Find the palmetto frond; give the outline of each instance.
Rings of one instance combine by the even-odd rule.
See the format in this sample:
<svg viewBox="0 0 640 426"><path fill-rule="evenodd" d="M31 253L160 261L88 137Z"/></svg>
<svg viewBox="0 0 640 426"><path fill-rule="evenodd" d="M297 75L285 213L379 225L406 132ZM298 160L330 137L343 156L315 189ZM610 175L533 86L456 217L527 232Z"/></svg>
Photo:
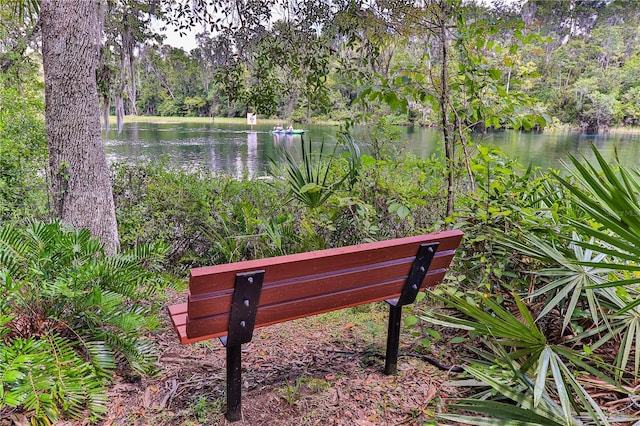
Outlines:
<svg viewBox="0 0 640 426"><path fill-rule="evenodd" d="M610 165L592 144L592 149L597 163L582 162L570 155L573 167L572 175L577 183L558 177L560 181L577 200L577 204L593 219L587 223L571 220L570 224L589 240L576 242L586 250L601 253L607 257L581 260L580 265L584 267L603 268L614 272L607 275L607 280L593 283L592 288L601 295L611 312L608 316L610 324L601 325L592 330L587 331L586 337L598 335L600 339L595 343L596 348L619 336L622 344L616 358L616 365L621 376L635 351L633 375L637 377L640 370L640 353L634 348L640 340L640 286L640 172L617 164Z"/></svg>
<svg viewBox="0 0 640 426"><path fill-rule="evenodd" d="M283 180L288 187L291 197L297 200L304 205L312 209L317 208L324 204L347 179L356 179L357 170L360 166L356 159L351 156L348 159L348 170L343 176L332 178L333 165L337 157L336 153L338 145L336 144L330 153L325 153L325 144L323 140L318 150L314 152L311 141L307 142L303 136L300 143L302 160L300 163L289 150L284 152L285 164L284 176ZM353 139L347 139L346 143L351 155L355 155L360 151Z"/></svg>
<svg viewBox="0 0 640 426"><path fill-rule="evenodd" d="M511 402L504 402L486 398L468 399L463 399L455 403L451 407L456 410L481 414L483 417L458 414L450 414L438 416L444 419L453 421L463 424L484 426L501 425L580 426L581 422L573 416L566 417L561 407L546 393L541 393L536 404L534 396L534 386L530 379L515 366L513 360L503 359L512 367L504 372L498 369L488 370L478 367L468 367L464 370L477 380L477 385L489 388L494 393Z"/></svg>
<svg viewBox="0 0 640 426"><path fill-rule="evenodd" d="M607 254L611 260L604 265L595 265L623 271L640 271L640 265L637 261L640 257L640 205L639 201L640 183L638 172L631 172L622 166L613 167L607 163L596 148L592 146L600 170L589 162L583 164L574 157L570 156L571 162L575 168L572 175L579 184L575 184L564 178L556 176L563 185L576 197L578 205L587 212L592 221L587 223L580 221L570 220L571 224L584 236L591 238L596 242L581 242L582 247Z"/></svg>
<svg viewBox="0 0 640 426"><path fill-rule="evenodd" d="M480 303L462 298L450 292L445 292L440 296L435 296L446 305L464 314L463 318L428 312L420 317L427 321L475 331L489 341L499 344L496 348L498 355L511 365L517 362L518 366L515 376L531 375L533 379L524 381L531 384L530 388L532 407L536 408L544 401L546 393L556 395L559 400L563 420L560 424L571 424L576 413L586 412L599 424L608 425L607 418L594 400L576 379L572 370L578 368L615 385L611 379L604 374L604 366L600 365L596 368L585 361L583 354L561 346L551 345L536 325L533 317L526 306L517 295L513 296L519 314L518 318L489 297L479 297Z"/></svg>
<svg viewBox="0 0 640 426"><path fill-rule="evenodd" d="M545 284L536 289L530 294L530 298L545 297L545 306L538 315L538 319L542 318L554 309L562 310L564 315L561 332L568 327L580 302L586 299L593 324L607 322L606 307L602 307L602 302L598 295L599 291L595 287L608 281L608 275L612 269L595 265L601 265L606 258L605 254L596 252L589 248L581 247L583 242L575 232L567 247L560 247L557 242L551 242L533 235L524 236L525 241L521 242L514 241L505 237L498 238L498 242L529 257L540 260L549 267L532 272ZM592 239L589 244L594 244Z"/></svg>

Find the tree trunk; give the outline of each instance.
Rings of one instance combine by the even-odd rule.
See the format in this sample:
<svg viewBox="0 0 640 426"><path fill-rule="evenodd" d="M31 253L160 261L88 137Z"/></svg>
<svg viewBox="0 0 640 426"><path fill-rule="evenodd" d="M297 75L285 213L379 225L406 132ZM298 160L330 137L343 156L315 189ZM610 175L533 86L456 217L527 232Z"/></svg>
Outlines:
<svg viewBox="0 0 640 426"><path fill-rule="evenodd" d="M446 1L440 3L439 17L439 34L441 46L441 83L439 100L443 138L447 168L447 192L446 217L452 216L454 209L455 168L454 141L454 135L450 125L448 114L450 105L449 100L450 95L449 91L448 80L449 76L447 70L449 57L448 50L447 19L446 5Z"/></svg>
<svg viewBox="0 0 640 426"><path fill-rule="evenodd" d="M45 85L45 114L52 197L54 214L64 222L76 228L86 228L103 242L107 253L117 252L119 242L111 182L100 131L100 111L96 77L102 33L102 16L105 4L100 1L41 0L42 51Z"/></svg>

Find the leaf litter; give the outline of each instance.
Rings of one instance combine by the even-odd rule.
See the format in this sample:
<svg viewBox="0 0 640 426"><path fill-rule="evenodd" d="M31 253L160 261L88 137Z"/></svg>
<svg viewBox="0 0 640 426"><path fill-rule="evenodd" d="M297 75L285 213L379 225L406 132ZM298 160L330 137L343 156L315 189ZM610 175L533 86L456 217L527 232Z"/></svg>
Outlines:
<svg viewBox="0 0 640 426"><path fill-rule="evenodd" d="M447 402L458 391L444 386L454 375L438 369L418 358L399 357L397 375L387 376L383 374L386 339L386 310L373 307L370 320L381 324L372 331L371 324L355 321L347 315L327 315L296 320L255 330L252 342L243 345L243 382L242 393L243 419L233 424L238 426L287 425L303 426L308 425L364 426L369 425L420 425L434 421L435 414L446 409ZM107 426L124 425L220 425L231 424L224 419L226 388L225 349L217 340L182 346L168 325L153 335L160 348L160 373L154 377L139 377L135 380L118 377L116 384L109 391L111 406L101 425ZM404 331L401 340L401 351L413 351L417 340Z"/></svg>

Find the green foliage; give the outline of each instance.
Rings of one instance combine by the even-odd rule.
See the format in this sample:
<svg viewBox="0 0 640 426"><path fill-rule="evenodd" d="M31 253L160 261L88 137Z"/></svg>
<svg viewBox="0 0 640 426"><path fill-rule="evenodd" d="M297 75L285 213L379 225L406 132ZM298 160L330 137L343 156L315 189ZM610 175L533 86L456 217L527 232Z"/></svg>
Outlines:
<svg viewBox="0 0 640 426"><path fill-rule="evenodd" d="M618 122L618 112L620 108L619 102L614 94L604 94L596 90L587 94L586 101L580 106L582 107L578 112L577 118L580 122L582 128L588 131L597 131L602 128L607 129Z"/></svg>
<svg viewBox="0 0 640 426"><path fill-rule="evenodd" d="M605 363L598 363L597 368L591 365L583 354L560 345L551 345L537 326L527 307L518 297L514 296L517 314L507 311L496 302L489 298L464 299L451 292L445 292L437 298L446 305L459 311L472 320L458 318L453 316L427 312L422 318L437 324L446 324L475 332L499 345L495 351L499 354L504 351L506 359L518 364L518 370L522 375L532 374L529 398L521 398L529 404L532 396L532 409L538 407L542 401L546 401L549 394L556 396L560 401L562 424L573 424L577 421L573 416L586 413L598 424L609 424L604 413L595 401L574 376L574 369L579 368L607 381L612 382L603 372L607 370Z"/></svg>
<svg viewBox="0 0 640 426"><path fill-rule="evenodd" d="M350 170L341 177L331 175L333 165L336 160L336 145L331 153L325 153L325 141L321 142L318 151L314 150L311 140L301 137L300 150L301 163L289 150L284 150L285 166L285 172L284 181L292 197L310 209L315 209L321 206L332 196L345 180L355 173L355 165L353 161L349 162ZM277 162L272 158L273 165L272 174L275 178L280 178L277 168Z"/></svg>
<svg viewBox="0 0 640 426"><path fill-rule="evenodd" d="M477 154L471 157L469 166L476 180L476 191L470 191L461 187L455 213L450 220L466 232L466 243L460 250L462 254L457 265L461 274L458 279L463 278L461 284L468 285L471 290L480 290L485 292L515 291L525 290L530 284L530 277L520 272L519 263L522 257L500 244L497 235L503 235L510 241L519 241L529 235L542 234L553 238L558 235L554 230L562 216L567 217L576 216L570 198L566 197L560 184L551 176L536 169L524 167L515 160L507 158L503 152L492 146L481 145L476 147Z"/></svg>
<svg viewBox="0 0 640 426"><path fill-rule="evenodd" d="M578 264L585 268L603 268L617 273L608 274L606 278L593 283L592 288L599 293L601 299L612 312L607 316L615 325L594 323L595 329L586 335L590 336L607 330L597 343L597 348L613 339L620 338L623 344L616 358L616 363L621 375L631 358L633 345L638 343L637 336L640 301L637 297L640 268L636 262L640 253L640 211L638 204L640 189L640 176L637 171L631 171L619 164L609 165L595 147L591 146L598 166L589 162L581 163L574 157L570 157L575 168L572 174L577 183L562 178L558 178L577 200L577 204L585 211L591 220L585 223L569 218L570 225L587 238L575 243L588 251L599 253L599 259L579 259ZM633 377L637 377L640 369L640 356L636 353L634 359Z"/></svg>
<svg viewBox="0 0 640 426"><path fill-rule="evenodd" d="M156 348L141 335L158 323L151 315L154 306L149 303L165 285L157 272L158 263L165 253L162 246L140 246L113 256L104 256L99 241L90 237L89 232L67 230L57 223L34 223L25 228L5 226L0 229L0 397L0 412L10 407L20 408L38 424L49 424L62 416L95 420L107 411L106 386L117 368L129 368L141 373L152 373L156 367Z"/></svg>
<svg viewBox="0 0 640 426"><path fill-rule="evenodd" d="M215 197L225 185L232 187L236 184L232 180L219 179L216 186L207 186L214 183L214 179L205 179L204 175L197 173L188 174L172 170L163 163L150 163L145 165L134 167L121 164L112 166L112 177L121 244L125 247L133 247L138 244L165 241L171 244L168 260L172 263L177 263L184 257L189 257L189 253L202 253L206 250L202 246L205 239L201 232L209 222L214 206L223 206L222 199L215 201Z"/></svg>
<svg viewBox="0 0 640 426"><path fill-rule="evenodd" d="M95 420L105 413L107 408L106 389L102 380L96 373L94 368L77 350L69 340L56 334L49 333L37 338L13 338L10 345L0 345L0 387L0 412L7 407L21 407L32 419L33 424L49 424L58 420L62 414L72 418L83 418L88 415L90 419Z"/></svg>
<svg viewBox="0 0 640 426"><path fill-rule="evenodd" d="M573 126L606 126L638 123L633 90L638 79L638 41L634 24L640 14L634 2L620 6L620 2L561 2L556 9L537 3L533 6L507 2L484 4L449 0L417 6L402 2L390 4L362 4L347 2L327 9L321 2L308 2L295 9L277 0L236 10L231 1L218 4L215 18L205 7L194 10L187 4L160 8L144 3L113 3L105 21L105 47L98 77L102 99L113 97L123 101L127 112L151 115L243 116L248 111L306 122L321 118L343 120L385 116L395 123L441 125L439 92L443 70L450 95L445 107L450 125L476 130L509 127L535 130L551 123L550 113ZM20 78L28 57L26 50L35 16L25 21L4 14L0 34L6 42L0 50L0 64L13 63L12 78ZM180 21L183 29L205 19L215 29L215 37L204 33L196 35L197 47L188 52L161 44L161 38L148 24L169 19ZM12 8L32 10L37 2L10 2ZM442 17L447 34L443 39L438 21ZM585 93L582 79L593 83ZM274 14L280 7L288 13Z"/></svg>
<svg viewBox="0 0 640 426"><path fill-rule="evenodd" d="M122 244L126 247L141 243L164 241L171 245L168 259L169 265L180 273L185 267L233 261L306 250L308 246L300 236L315 232L301 230L296 218L299 214L294 207L281 203L287 194L264 180L237 180L227 176L213 176L199 171L187 172L171 168L162 163L151 163L141 166L118 165L113 167L114 195Z"/></svg>
<svg viewBox="0 0 640 426"><path fill-rule="evenodd" d="M530 379L516 368L506 371L495 368L491 370L475 367L467 367L465 371L485 387L489 385L493 392L508 400L508 402L503 402L490 399L478 398L462 399L451 406L455 411L479 413L483 416L458 414L445 414L437 417L463 424L483 426L500 425L545 425L554 426L583 424L574 418L565 419L561 409L552 397L547 393L542 394L540 402L536 405L532 404L534 390ZM512 366L514 362L504 359L506 364Z"/></svg>
<svg viewBox="0 0 640 426"><path fill-rule="evenodd" d="M462 223L469 246L463 248L458 266L465 273L450 282L457 287L441 293L440 300L449 307L460 312L463 316L426 313L421 317L436 325L457 327L472 336L482 336L493 353L478 350L481 360L466 371L492 390L460 401L456 409L482 414L481 419L462 414L445 415L446 419L468 424L504 424L519 421L529 424L578 424L584 418L595 424L608 424L618 420L604 410L584 386L582 376L595 378L620 391L627 380L637 380L640 360L636 350L640 325L638 311L638 248L640 244L638 201L640 174L617 164L608 164L594 146L594 162L572 158L568 176L562 176L552 171L541 175L542 181L512 165L502 169L499 153L480 149L479 161L471 166L478 174L477 199L467 204L482 222L468 220ZM479 275L473 268L479 262L496 274ZM507 398L522 408L509 411L500 398ZM547 407L546 398L554 404Z"/></svg>
<svg viewBox="0 0 640 426"><path fill-rule="evenodd" d="M606 313L608 309L602 306L598 296L599 291L595 288L606 282L608 274L611 270L603 267L583 266L584 263L598 264L602 265L605 255L581 247L579 237L574 232L573 239L566 248L549 242L531 235L525 236L522 243L514 241L501 241L502 244L524 254L532 259L539 259L543 265L558 265L554 267L536 271L536 275L542 277L540 286L531 293L530 297L535 299L543 295L546 300L545 307L538 313L538 318L542 318L554 309L562 309L564 317L560 333L565 331L573 319L579 317L578 310L584 309L578 305L586 304L592 321L596 325L607 321Z"/></svg>
<svg viewBox="0 0 640 426"><path fill-rule="evenodd" d="M46 181L43 175L46 165L47 156L43 113L44 107L41 84L30 84L21 88L7 83L5 77L0 77L0 217L4 220L20 220L27 216L43 218L46 213Z"/></svg>

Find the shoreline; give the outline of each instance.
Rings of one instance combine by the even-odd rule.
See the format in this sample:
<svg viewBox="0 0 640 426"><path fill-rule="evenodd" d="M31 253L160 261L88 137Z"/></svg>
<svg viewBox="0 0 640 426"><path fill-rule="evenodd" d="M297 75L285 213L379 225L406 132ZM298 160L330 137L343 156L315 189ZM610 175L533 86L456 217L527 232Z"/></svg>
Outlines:
<svg viewBox="0 0 640 426"><path fill-rule="evenodd" d="M124 116L124 123L144 122L145 123L192 123L215 124L226 124L245 125L249 126L245 117L189 117L167 116ZM257 126L264 125L268 125L272 126L277 124L290 123L290 121L276 118L258 118ZM337 126L342 123L330 121L313 121L310 123L294 123L294 125L303 125L307 124L318 125ZM110 116L109 121L110 125L115 126L117 122L115 116Z"/></svg>
<svg viewBox="0 0 640 426"><path fill-rule="evenodd" d="M163 123L192 123L215 124L221 124L248 125L245 117L189 117L167 116L125 116L124 123L133 123L137 122L162 124ZM598 133L597 135L615 134L616 135L627 134L631 135L640 134L640 127L614 127ZM588 134L568 125L561 125L541 131L552 133L573 133ZM289 123L289 121L275 118L259 118L257 126L266 125L271 126L284 123ZM331 126L340 126L342 123L335 121L324 121L314 121L305 124ZM109 122L111 126L116 126L116 116L109 116ZM503 129L507 131L513 129ZM295 124L301 125L300 122ZM422 127L430 127L428 126L419 126ZM404 127L407 125L399 125Z"/></svg>

